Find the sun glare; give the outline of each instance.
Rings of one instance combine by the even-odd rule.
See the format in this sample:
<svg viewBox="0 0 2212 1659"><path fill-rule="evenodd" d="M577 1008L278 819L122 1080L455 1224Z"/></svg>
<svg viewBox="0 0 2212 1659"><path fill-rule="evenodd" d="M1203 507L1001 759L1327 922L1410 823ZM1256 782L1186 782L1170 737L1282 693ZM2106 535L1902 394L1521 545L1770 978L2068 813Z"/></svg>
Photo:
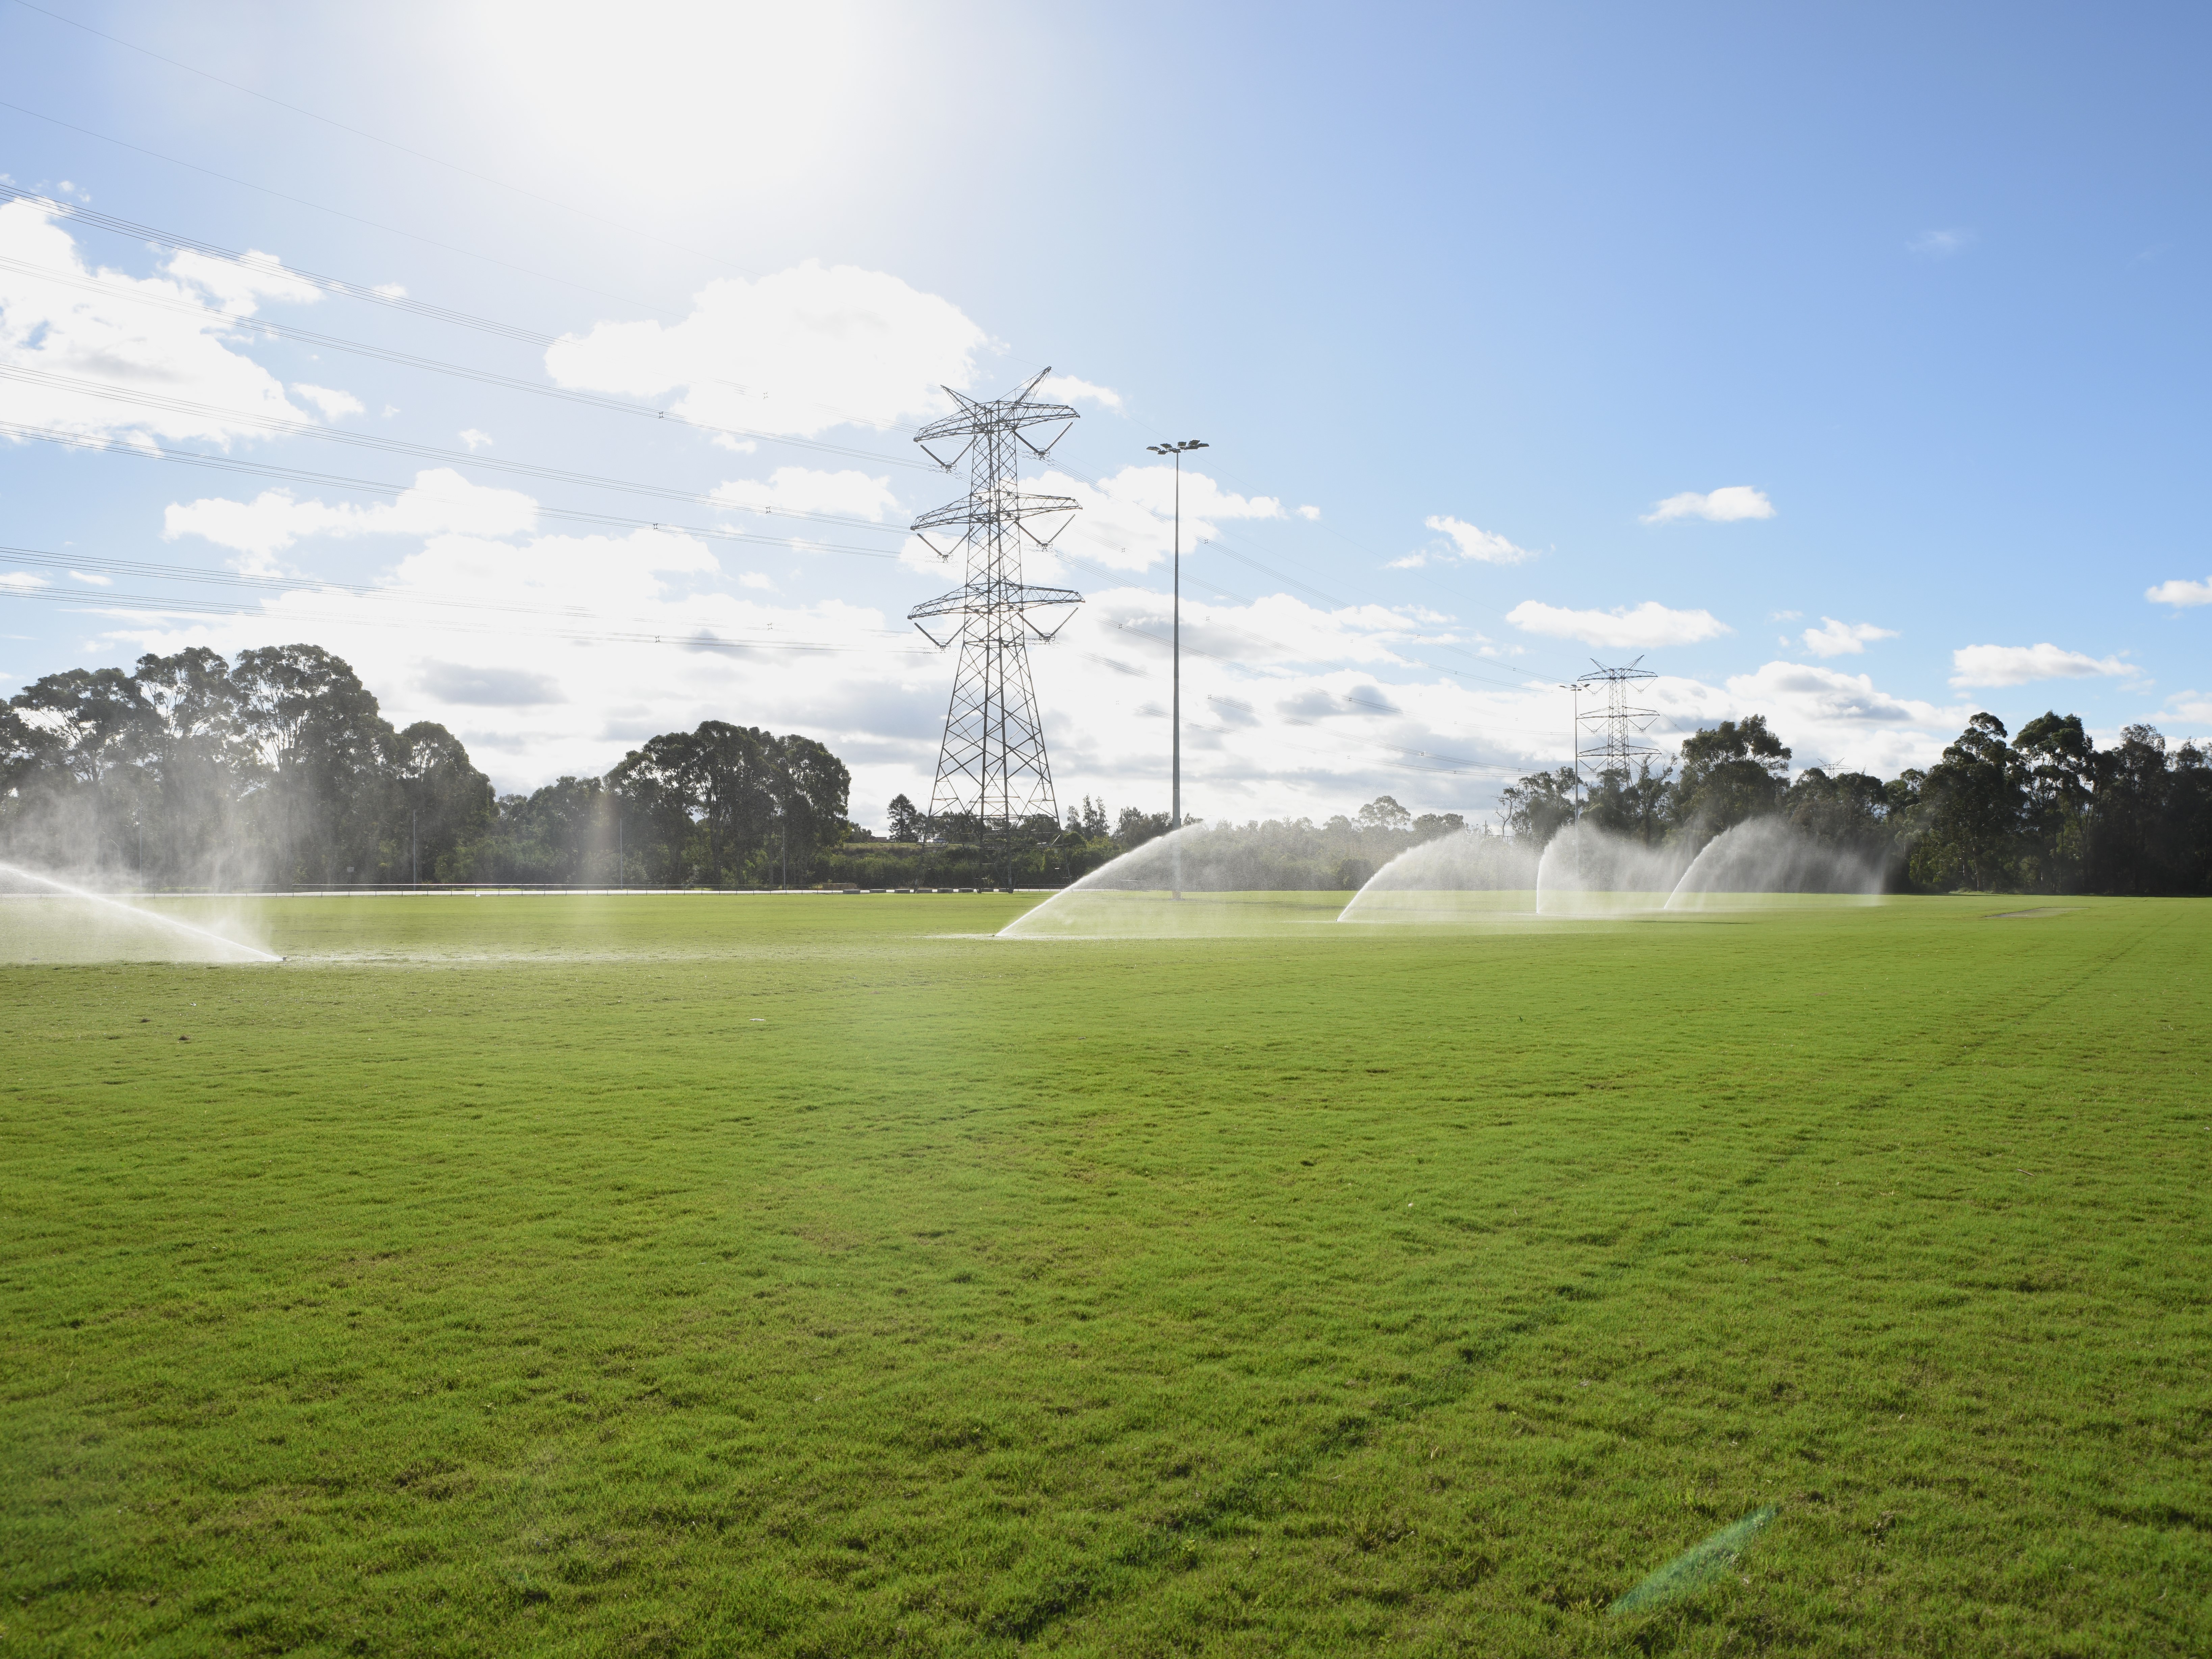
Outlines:
<svg viewBox="0 0 2212 1659"><path fill-rule="evenodd" d="M675 198L737 189L755 192L802 188L827 167L844 162L877 132L876 112L886 94L887 19L845 7L647 3L614 8L580 3L523 3L521 0L483 0L471 14L483 57L532 129L530 137L585 173L618 180L627 191Z"/></svg>

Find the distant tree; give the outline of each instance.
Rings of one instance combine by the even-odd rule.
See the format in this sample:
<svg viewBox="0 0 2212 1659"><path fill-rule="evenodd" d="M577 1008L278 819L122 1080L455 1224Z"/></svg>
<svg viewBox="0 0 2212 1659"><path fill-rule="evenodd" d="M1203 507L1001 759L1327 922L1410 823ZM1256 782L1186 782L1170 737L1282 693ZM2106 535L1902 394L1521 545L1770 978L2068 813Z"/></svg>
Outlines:
<svg viewBox="0 0 2212 1659"><path fill-rule="evenodd" d="M902 793L895 796L890 804L887 813L890 839L896 842L914 842L921 839L923 816L908 796Z"/></svg>
<svg viewBox="0 0 2212 1659"><path fill-rule="evenodd" d="M2120 743L2098 755L2094 767L2095 826L2093 850L2099 891L2130 894L2161 891L2173 885L2161 855L2169 775L2166 739L2154 728L2138 724L2123 726Z"/></svg>
<svg viewBox="0 0 2212 1659"><path fill-rule="evenodd" d="M386 826L383 785L394 757L398 738L350 665L319 646L295 644L241 652L233 667L240 737L259 763L266 784L259 794L276 880L338 882L371 878L380 865L379 842Z"/></svg>
<svg viewBox="0 0 2212 1659"><path fill-rule="evenodd" d="M1169 814L1165 812L1147 813L1131 806L1122 810L1116 823L1113 839L1127 852L1168 832L1170 827Z"/></svg>
<svg viewBox="0 0 2212 1659"><path fill-rule="evenodd" d="M494 791L489 780L471 764L465 746L441 724L418 721L398 734L397 750L402 808L408 816L404 824L395 820L395 875L406 879L459 879L457 861L463 848L483 835L494 813Z"/></svg>
<svg viewBox="0 0 2212 1659"><path fill-rule="evenodd" d="M1595 826L1613 834L1648 844L1656 844L1665 838L1672 814L1671 766L1654 775L1647 760L1634 778L1618 769L1604 771L1590 794L1583 816Z"/></svg>
<svg viewBox="0 0 2212 1659"><path fill-rule="evenodd" d="M2084 877L2092 849L2098 755L2078 715L2059 716L2054 710L2027 723L2012 740L2026 767L2026 797L2021 823L2030 884L2061 891L2075 890Z"/></svg>
<svg viewBox="0 0 2212 1659"><path fill-rule="evenodd" d="M1784 794L1780 811L1791 826L1814 841L1871 858L1883 858L1888 851L1891 808L1886 787L1881 780L1862 773L1829 774L1821 768L1810 768L1799 775Z"/></svg>
<svg viewBox="0 0 2212 1659"><path fill-rule="evenodd" d="M1086 839L1093 842L1106 839L1110 832L1107 808L1103 799L1095 802L1087 793L1083 799L1081 811L1078 824L1082 834Z"/></svg>
<svg viewBox="0 0 2212 1659"><path fill-rule="evenodd" d="M684 885L684 860L694 823L693 772L696 742L690 732L659 734L628 754L608 775L623 817L626 846L635 848L648 880L653 879L654 863L659 864L659 880L670 887Z"/></svg>
<svg viewBox="0 0 2212 1659"><path fill-rule="evenodd" d="M15 704L0 705L0 797L14 796L34 786L42 773L58 769L64 741L60 732L50 725L27 719Z"/></svg>
<svg viewBox="0 0 2212 1659"><path fill-rule="evenodd" d="M1507 834L1544 846L1576 817L1576 775L1573 769L1561 768L1555 771L1527 775L1501 792L1499 817Z"/></svg>
<svg viewBox="0 0 2212 1659"><path fill-rule="evenodd" d="M1358 810L1358 824L1364 830L1396 832L1409 830L1413 821L1412 813L1392 797L1387 794L1379 796Z"/></svg>
<svg viewBox="0 0 2212 1659"><path fill-rule="evenodd" d="M778 862L778 881L806 880L817 851L837 845L842 841L851 781L847 767L820 742L794 733L769 739L769 749L775 770L770 782L775 845L769 848L763 835L763 852L774 854Z"/></svg>
<svg viewBox="0 0 2212 1659"><path fill-rule="evenodd" d="M1911 854L1914 874L1926 884L1966 886L1985 891L2012 878L2027 798L2027 764L2007 740L2006 726L1996 715L1983 711L1972 717L1964 733L1944 750L1942 761L1929 770L1919 793L1923 835Z"/></svg>
<svg viewBox="0 0 2212 1659"><path fill-rule="evenodd" d="M173 872L210 871L234 850L240 830L236 812L241 787L248 781L241 763L248 758L240 730L240 694L225 659L206 647L194 647L167 657L149 653L140 659L131 677L145 711L143 750L152 784L157 863Z"/></svg>
<svg viewBox="0 0 2212 1659"><path fill-rule="evenodd" d="M14 708L44 716L62 741L58 757L71 775L83 783L98 785L111 769L142 757L149 733L149 712L132 678L118 667L96 670L76 669L44 676L10 700Z"/></svg>
<svg viewBox="0 0 2212 1659"><path fill-rule="evenodd" d="M2166 852L2171 892L2212 894L2212 759L2194 743L2185 743L2173 757L2166 794Z"/></svg>
<svg viewBox="0 0 2212 1659"><path fill-rule="evenodd" d="M1675 821L1695 838L1706 839L1751 817L1778 809L1786 786L1792 752L1769 729L1764 715L1753 714L1739 722L1727 720L1690 735L1680 745L1681 775L1673 798Z"/></svg>
<svg viewBox="0 0 2212 1659"><path fill-rule="evenodd" d="M925 837L942 844L975 845L983 838L983 825L976 814L964 811L947 811L923 819Z"/></svg>
<svg viewBox="0 0 2212 1659"><path fill-rule="evenodd" d="M1430 814L1425 812L1414 819L1412 828L1417 840L1425 842L1464 830L1466 824L1465 817L1460 813Z"/></svg>

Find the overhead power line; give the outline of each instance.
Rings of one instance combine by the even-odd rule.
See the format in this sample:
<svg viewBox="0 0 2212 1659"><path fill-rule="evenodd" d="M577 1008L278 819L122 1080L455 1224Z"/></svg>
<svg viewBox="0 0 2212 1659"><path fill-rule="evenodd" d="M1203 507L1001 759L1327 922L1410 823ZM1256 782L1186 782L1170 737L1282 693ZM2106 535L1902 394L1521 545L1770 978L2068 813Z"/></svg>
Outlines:
<svg viewBox="0 0 2212 1659"><path fill-rule="evenodd" d="M385 287L353 283L187 236L121 219L81 204L63 202L0 183L0 201L24 201L46 207L64 218L171 249L193 252L233 263L245 269L289 278L328 293L446 323L490 333L543 349L556 343L560 337L417 300Z"/></svg>
<svg viewBox="0 0 2212 1659"><path fill-rule="evenodd" d="M674 249L751 276L756 274L747 267L562 200L461 165L432 154L241 84L25 0L15 0L17 5L128 50L304 118L460 174Z"/></svg>
<svg viewBox="0 0 2212 1659"><path fill-rule="evenodd" d="M388 291L380 293L374 286L349 283L342 279L321 276L314 273L295 270L288 267L278 267L289 275L301 277L331 291L376 303L397 304L399 308L471 326L485 326L491 331L535 343L549 343L557 337L547 336L539 331L525 330L489 319L480 319L446 307L428 307L418 302L410 302L403 295L395 295ZM106 215L94 214L89 210L66 204L58 204L0 185L0 200L13 198L36 200L86 222L124 234L135 236L180 247L186 247L219 258L224 258L251 265L258 262L247 260L243 254L192 239L176 236ZM1218 535L1214 539L1218 549L1258 572L1299 590L1323 603L1342 608L1357 608L1356 602L1343 599L1312 584L1293 576L1247 554L1234 546L1224 544ZM428 368L436 372L453 372L495 384L508 384L517 388L543 392L552 389L535 386L527 382L516 382L508 378L478 374L459 366L441 365L435 360L425 359L407 360L404 354L386 353L377 348L365 348L370 355L384 356L388 361L406 362L407 366ZM289 196L244 180L230 180L284 199L289 200L395 234L479 258L489 257L472 254L471 250L452 248L450 245L434 242L432 239L417 236L393 227L381 226L325 205ZM711 497L701 495L685 495L683 499L740 511L768 511L775 516L811 518L822 521L848 524L867 529L890 528L865 521L836 518L830 515L811 515L776 512L773 509L764 509L738 507L730 503L714 501ZM494 462L474 455L464 456L457 452L432 450L426 447L412 447L411 453L424 453L458 463L491 466L501 471L521 471L518 464ZM586 475L561 472L550 468L535 471L531 475L563 477L569 481L620 489L638 489L641 493L664 494L672 493L650 486L630 486L617 481L594 479ZM780 442L798 441L805 447L823 448L836 453L853 454L860 459L885 464L892 459L869 452L848 450L842 447L813 444L808 441L792 441L770 434L756 434L748 432L741 434ZM1413 665L1459 678L1477 679L1512 690L1523 690L1523 686L1486 675L1474 674L1415 661ZM590 394L580 394L574 400L580 402L597 402L600 406L621 409L625 412L640 413L634 406L596 399ZM686 533L718 536L728 539L773 541L778 538L746 537L738 533L689 530ZM569 283L565 285L574 287L626 303L645 305L647 309L659 311L664 309L645 302L625 299L622 296L605 294L603 290L584 289L583 285ZM339 438L343 441L362 437L367 434L336 434L325 428L307 428L294 430L303 430L306 434ZM125 144L124 148L130 148L203 173L211 173L210 169L202 168L137 146ZM623 522L607 519L607 515L562 514L556 510L540 508L550 515L595 519L602 522ZM86 129L72 127L70 123L58 122L56 124L111 143L123 143L105 135L89 132ZM12 105L0 104L0 107L15 108L21 112L41 119L52 121L52 118ZM341 342L332 338L326 341L336 349L353 349L354 343ZM1250 603L1249 599L1226 589L1217 587L1224 596ZM1462 648L1449 644L1440 644L1440 648L1464 654ZM394 441L384 441L373 447L400 448ZM275 325L264 325L273 334L279 331ZM862 552L866 550L842 549L830 550ZM544 276L547 273L526 272L531 275ZM305 334L303 331L292 331L296 337ZM547 277L556 282L566 282L559 277ZM895 422L894 426L904 427L907 423ZM520 270L527 269L509 264L508 268ZM227 179L229 175L212 174ZM499 264L508 265L508 262L494 260ZM897 556L894 555L876 555L875 556ZM390 489L393 486L379 486L383 489Z"/></svg>
<svg viewBox="0 0 2212 1659"><path fill-rule="evenodd" d="M208 404L15 365L0 364L0 379L14 380L80 395L220 421L279 435L305 437L490 471L769 516L895 532L902 527L875 520L732 501L705 493L605 477L503 458L496 458Z"/></svg>
<svg viewBox="0 0 2212 1659"><path fill-rule="evenodd" d="M882 629L867 630L875 639L847 642L797 640L775 635L722 635L703 622L689 632L644 625L630 629L562 625L562 618L589 619L599 614L582 607L550 609L462 601L343 584L142 566L135 574L171 580L305 592L328 592L400 605L541 617L545 623L529 630L536 636L586 643L672 644L690 650L739 653L753 649L847 653L924 658L933 654L898 643L905 635ZM0 590L0 599L73 604L95 612L161 616L171 614L246 619L233 602L185 597L9 586ZM277 620L330 625L422 629L513 636L513 623L472 624L432 616L379 617L372 612L347 615L289 612ZM0 555L50 568L87 568L129 562L48 554L32 550L0 549Z"/></svg>
<svg viewBox="0 0 2212 1659"><path fill-rule="evenodd" d="M0 100L0 107L13 109L18 112L122 147L191 170L270 195L278 199L287 200L381 230L465 255L469 257L481 258L523 273L598 295L601 297L613 299L623 303L641 306L647 309L671 315L677 314L652 303L614 295L574 283L568 279L534 270L469 250L461 248L393 227L381 225L325 204L288 194L248 180L240 179L156 151L83 128L33 110ZM181 239L167 239L162 233L151 231L149 228L132 226L128 222L113 220L108 216L92 215L87 209L76 208L65 204L48 204L57 208L68 210L83 218L88 222L105 223L108 228L116 228L123 234L141 236L158 241L172 240L177 246L196 246L202 251L215 252L221 257L239 258L242 257L190 242ZM1324 602L1340 605L1344 603L1324 595L1310 585L1273 568L1249 560L1264 573L1324 599ZM1332 525L1323 522L1322 529L1358 550L1367 551L1361 544L1346 537ZM361 296L374 295L374 289L356 284L344 284L344 291ZM0 186L0 199L5 199L10 196L43 201L47 198L30 197L28 193ZM893 428L910 431L914 429L911 425L902 422L890 423ZM1437 670L1443 672L1455 673L1458 671ZM18 3L23 3L25 0L18 0ZM1447 646L1447 649L1458 649ZM385 296L376 295L380 300ZM584 210L575 209L580 213Z"/></svg>
<svg viewBox="0 0 2212 1659"><path fill-rule="evenodd" d="M58 204L0 185L0 200L10 196L35 200L92 223L100 224L107 228L177 246L188 247L219 257L241 261L246 256L212 245L98 214L65 204ZM1296 588L1322 603L1340 608L1357 608L1357 602L1346 600L1243 552L1217 534L1211 539L1218 549L1261 574ZM307 276L309 280L336 283L336 290L359 297L365 296L380 302L388 302L393 296L380 293L373 287L346 282L343 279L315 277L312 273L291 272ZM1504 686L1510 684L1486 675L1426 665L1433 672L1445 672L1457 678L1475 679ZM863 459L888 464L891 459L870 452L848 450L840 447L817 445L810 441L804 441L805 447L831 449L835 453L854 454ZM1070 465L1067 470L1095 488L1104 489L1102 482ZM450 320L467 320L467 313L451 312L442 307L431 308ZM1249 604L1249 598L1208 582L1227 596ZM479 319L497 331L507 331L510 326L490 319ZM771 434L746 432L744 435L766 438L772 441L789 441ZM1440 647L1460 654L1467 654L1462 648L1446 644ZM555 337L537 334L528 336L537 341L550 341ZM913 430L906 422L894 422L895 428ZM419 366L432 367L435 360L422 360ZM531 387L527 382L519 383L526 388L544 392L546 388ZM611 404L605 405L629 410L634 406ZM591 397L586 393L580 402ZM391 354L396 361L399 354Z"/></svg>
<svg viewBox="0 0 2212 1659"><path fill-rule="evenodd" d="M0 546L0 556L21 566L234 587L264 592L334 592L361 599L461 610L605 623L625 620L649 628L652 619L609 617L603 607L526 605L479 599L447 598L415 589L341 582L326 579L255 574L243 572ZM88 593L61 588L54 596L99 601L111 598L99 590ZM884 640L905 641L904 630L865 629ZM9 596L39 597L45 590L9 588Z"/></svg>
<svg viewBox="0 0 2212 1659"><path fill-rule="evenodd" d="M185 235L94 211L88 205L63 202L0 182L0 201L27 201L59 217L172 250L198 252L252 270L299 279L325 292L479 330L545 349L568 337L412 299L392 284L372 284L312 272ZM864 426L876 424L823 404L808 402L806 405L836 417L837 423ZM752 388L717 376L700 375L690 385L725 386L751 396ZM587 289L599 296L672 315L665 308ZM902 430L912 431L912 426L894 422ZM0 100L0 108L16 107Z"/></svg>
<svg viewBox="0 0 2212 1659"><path fill-rule="evenodd" d="M149 294L135 285L127 287L32 262L0 257L0 269L16 270L44 281L190 317L204 323L283 341L347 352L405 368L434 373L637 417L671 422L711 434L787 446L890 466L934 471L939 470L910 458L759 429L714 425L674 410L653 408L595 392L556 386L271 322L264 319L215 311L187 301Z"/></svg>
<svg viewBox="0 0 2212 1659"><path fill-rule="evenodd" d="M466 505L466 498L441 493L419 485L364 480L201 453L131 444L119 445L61 428L32 427L0 421L0 435L55 443L64 447L134 459L156 460L317 487L396 497L404 494L444 503ZM789 537L551 507L533 501L535 516L623 530L649 529L714 540L773 546L792 550L820 551L896 562L902 556L896 550L863 548L808 539L797 544Z"/></svg>
<svg viewBox="0 0 2212 1659"><path fill-rule="evenodd" d="M671 316L682 314L667 307L605 290L376 221L190 161L1 99L1 108L208 177L375 230L394 235L574 290Z"/></svg>

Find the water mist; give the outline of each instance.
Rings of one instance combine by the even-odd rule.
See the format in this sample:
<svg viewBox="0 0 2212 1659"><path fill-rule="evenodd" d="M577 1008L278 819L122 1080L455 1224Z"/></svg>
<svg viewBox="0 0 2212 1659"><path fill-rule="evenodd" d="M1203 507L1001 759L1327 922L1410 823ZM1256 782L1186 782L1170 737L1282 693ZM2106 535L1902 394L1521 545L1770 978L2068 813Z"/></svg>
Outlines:
<svg viewBox="0 0 2212 1659"><path fill-rule="evenodd" d="M164 960L282 962L283 957L169 915L23 866L0 861L0 877L12 878L43 890L38 893L7 895L0 915L0 957L22 958L33 953L39 961ZM51 942L31 948L27 943L34 932Z"/></svg>

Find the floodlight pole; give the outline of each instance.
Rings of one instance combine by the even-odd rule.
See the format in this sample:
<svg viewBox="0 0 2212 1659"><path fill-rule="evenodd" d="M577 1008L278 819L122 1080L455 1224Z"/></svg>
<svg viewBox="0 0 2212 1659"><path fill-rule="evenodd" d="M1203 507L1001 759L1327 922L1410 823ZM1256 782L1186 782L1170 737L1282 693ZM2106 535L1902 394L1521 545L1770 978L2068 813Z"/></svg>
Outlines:
<svg viewBox="0 0 2212 1659"><path fill-rule="evenodd" d="M1571 691L1571 763L1573 773L1574 803L1577 818L1580 817L1581 801L1579 692L1581 685L1578 681L1564 684L1561 688Z"/></svg>
<svg viewBox="0 0 2212 1659"><path fill-rule="evenodd" d="M1175 465L1173 564L1171 704L1171 790L1170 836L1174 836L1182 825L1180 781L1180 459L1182 453L1209 447L1201 441L1171 441L1147 447L1152 453L1174 456ZM1173 896L1177 902L1182 898L1181 845L1178 840L1171 842Z"/></svg>

